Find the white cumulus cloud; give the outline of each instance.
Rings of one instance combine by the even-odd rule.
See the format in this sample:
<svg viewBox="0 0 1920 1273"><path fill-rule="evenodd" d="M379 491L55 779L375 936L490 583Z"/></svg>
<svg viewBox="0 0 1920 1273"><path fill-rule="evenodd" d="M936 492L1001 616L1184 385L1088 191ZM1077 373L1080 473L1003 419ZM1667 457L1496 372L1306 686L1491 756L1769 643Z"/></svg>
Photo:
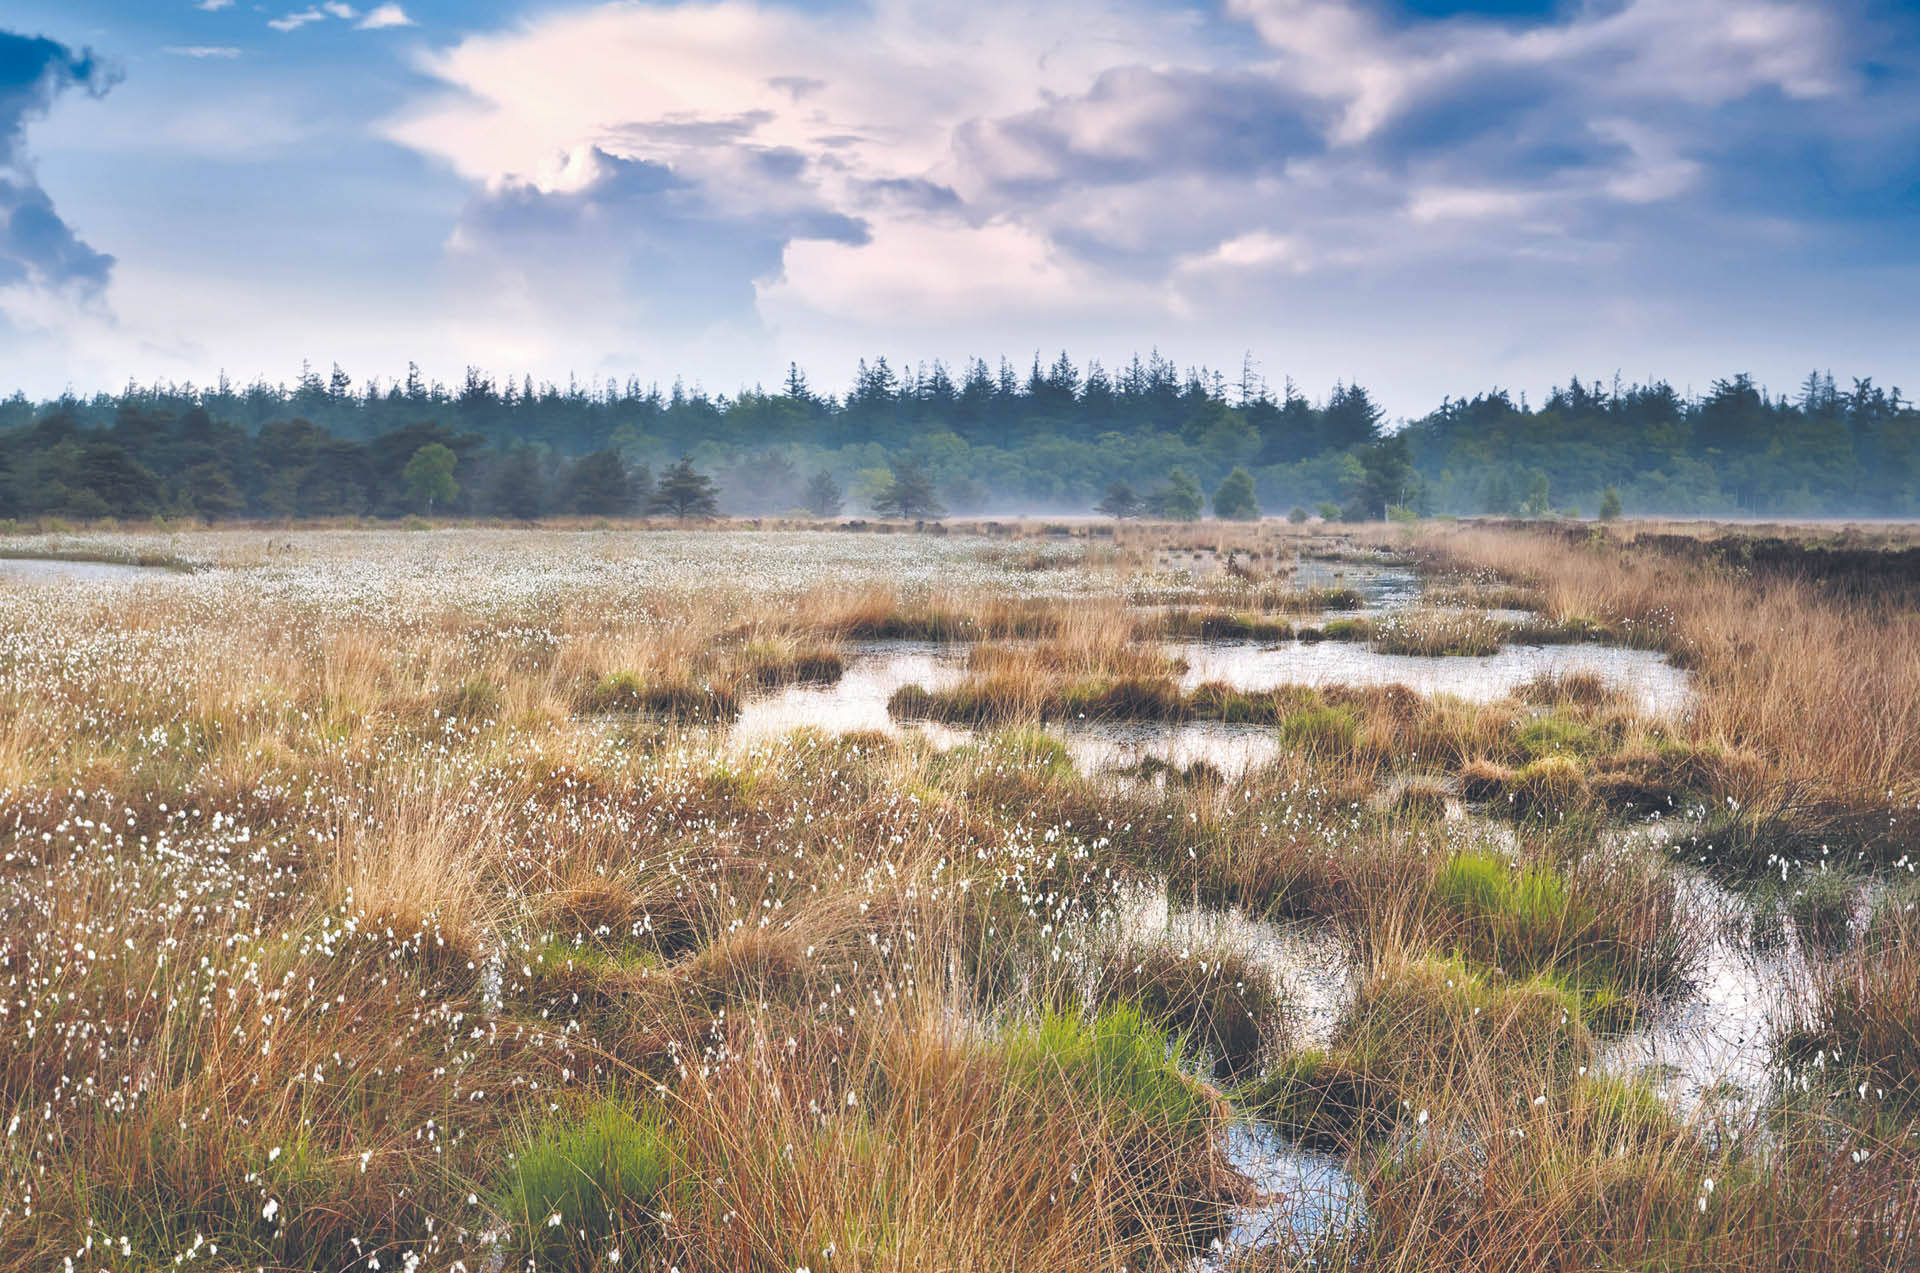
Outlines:
<svg viewBox="0 0 1920 1273"><path fill-rule="evenodd" d="M414 21L404 10L401 5L394 3L385 3L377 6L368 12L358 23L359 29L373 30L404 27L414 25Z"/></svg>

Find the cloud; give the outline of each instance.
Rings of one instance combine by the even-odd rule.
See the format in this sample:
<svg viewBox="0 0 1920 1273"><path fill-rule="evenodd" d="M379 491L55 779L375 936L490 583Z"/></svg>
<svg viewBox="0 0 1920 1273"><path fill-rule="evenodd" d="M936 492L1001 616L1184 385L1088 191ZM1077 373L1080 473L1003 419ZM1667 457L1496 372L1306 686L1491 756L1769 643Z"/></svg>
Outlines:
<svg viewBox="0 0 1920 1273"><path fill-rule="evenodd" d="M462 215L453 243L462 265L490 279L488 290L537 295L570 308L589 303L643 320L653 317L701 324L729 319L751 311L757 284L778 275L789 243L816 239L858 248L870 239L866 223L815 202L789 159L778 151L749 151L759 184L753 204L720 205L706 188L661 162L614 156L594 146L576 151L540 181L505 179L476 196Z"/></svg>
<svg viewBox="0 0 1920 1273"><path fill-rule="evenodd" d="M24 285L96 295L106 286L115 258L97 251L76 236L56 212L51 199L37 183L25 142L26 123L46 113L61 92L77 88L95 96L103 95L117 79L86 50L76 52L52 40L0 31L0 287Z"/></svg>
<svg viewBox="0 0 1920 1273"><path fill-rule="evenodd" d="M232 6L236 0L197 0L195 7L201 11L216 12Z"/></svg>
<svg viewBox="0 0 1920 1273"><path fill-rule="evenodd" d="M190 45L192 46L165 46L161 51L167 54L198 59L233 59L242 56L242 51L239 47L227 46Z"/></svg>
<svg viewBox="0 0 1920 1273"><path fill-rule="evenodd" d="M1228 0L1226 20L1117 0L1079 0L1033 9L1011 0L882 0L870 11L807 12L734 1L657 7L611 4L555 11L425 56L421 68L448 87L389 124L389 136L448 162L482 187L544 190L554 157L592 146L610 160L664 165L721 220L794 199L868 223L870 238L790 246L780 289L789 305L813 287L834 311L877 310L849 299L854 278L893 298L887 279L922 273L912 245L976 240L996 259L1025 261L1007 280L1046 275L1031 263L1056 262L1065 275L1178 292L1197 275L1229 268L1308 274L1328 264L1572 252L1571 243L1619 240L1663 207L1703 196L1731 103L1760 112L1746 127L1801 130L1813 146L1829 144L1817 108L1859 100L1864 82L1856 32L1838 9L1804 0L1628 0L1578 6L1360 4L1349 0ZM946 288L995 313L988 288ZM846 272L833 282L811 263L831 258Z"/></svg>
<svg viewBox="0 0 1920 1273"><path fill-rule="evenodd" d="M268 25L272 29L283 32L290 32L309 24L325 21L327 14L317 8L310 7L304 10L289 12L281 17L269 20Z"/></svg>
<svg viewBox="0 0 1920 1273"><path fill-rule="evenodd" d="M415 25L413 20L398 3L383 3L364 13L352 5L335 0L326 1L297 11L291 11L278 18L269 20L268 25L277 31L292 32L304 26L325 21L330 18L353 23L358 30L381 30Z"/></svg>
<svg viewBox="0 0 1920 1273"><path fill-rule="evenodd" d="M403 27L415 25L413 19L407 15L401 5L394 3L385 3L377 6L368 12L358 23L358 29L373 30Z"/></svg>

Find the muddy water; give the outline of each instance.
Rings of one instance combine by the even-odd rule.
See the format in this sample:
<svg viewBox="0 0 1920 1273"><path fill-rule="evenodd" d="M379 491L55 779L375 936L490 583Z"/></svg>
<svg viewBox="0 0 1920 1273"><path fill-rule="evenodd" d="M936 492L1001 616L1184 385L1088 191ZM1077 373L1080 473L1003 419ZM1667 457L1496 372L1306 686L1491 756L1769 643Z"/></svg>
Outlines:
<svg viewBox="0 0 1920 1273"><path fill-rule="evenodd" d="M36 583L85 583L112 582L173 576L176 572L160 567L108 562L76 561L48 558L0 558L0 580Z"/></svg>
<svg viewBox="0 0 1920 1273"><path fill-rule="evenodd" d="M1290 641L1264 646L1245 643L1183 642L1169 646L1169 652L1185 660L1188 670L1180 682L1185 691L1214 681L1251 693L1289 685L1366 685L1403 684L1421 694L1446 693L1477 701L1498 700L1535 677L1545 674L1591 673L1636 696L1644 710L1661 715L1683 711L1692 697L1687 674L1651 651L1592 645L1509 645L1494 655L1433 657L1379 654L1363 643Z"/></svg>

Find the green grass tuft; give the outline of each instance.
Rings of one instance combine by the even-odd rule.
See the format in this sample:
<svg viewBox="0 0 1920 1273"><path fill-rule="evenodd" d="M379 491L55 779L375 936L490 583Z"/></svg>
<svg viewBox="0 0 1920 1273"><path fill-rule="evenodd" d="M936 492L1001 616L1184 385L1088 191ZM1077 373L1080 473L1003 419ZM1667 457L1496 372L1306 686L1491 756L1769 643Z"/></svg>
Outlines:
<svg viewBox="0 0 1920 1273"><path fill-rule="evenodd" d="M624 1259L639 1255L633 1248L657 1228L656 1212L673 1176L676 1155L668 1134L656 1117L640 1117L615 1099L604 1098L581 1113L553 1121L530 1139L511 1167L501 1207L524 1237L525 1245L539 1268L585 1270L600 1268L614 1247L622 1248Z"/></svg>

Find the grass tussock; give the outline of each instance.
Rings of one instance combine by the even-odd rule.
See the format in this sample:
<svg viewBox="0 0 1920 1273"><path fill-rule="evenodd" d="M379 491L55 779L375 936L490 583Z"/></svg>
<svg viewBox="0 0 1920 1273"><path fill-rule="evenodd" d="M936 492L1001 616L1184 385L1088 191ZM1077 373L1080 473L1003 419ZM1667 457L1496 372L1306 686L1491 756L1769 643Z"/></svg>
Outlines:
<svg viewBox="0 0 1920 1273"><path fill-rule="evenodd" d="M1149 1021L1180 1039L1186 1047L1213 1060L1215 1074L1225 1077L1244 1072L1259 1059L1265 1047L1284 1032L1289 1010L1266 970L1240 951L1222 947L1197 949L1166 939L1122 944L1092 962L1095 994L1103 1002L1135 1008Z"/></svg>
<svg viewBox="0 0 1920 1273"><path fill-rule="evenodd" d="M1452 527L1423 535L1422 547L1437 564L1486 571L1540 591L1546 615L1565 624L1581 618L1629 644L1662 650L1694 671L1697 697L1687 731L1695 744L1759 758L1760 772L1743 775L1737 788L1722 792L1745 805L1779 792L1810 793L1809 803L1855 810L1865 819L1894 817L1920 800L1920 611L1895 597L1835 595L1801 574L1730 571L1700 554L1681 552L1658 536L1602 535L1578 546L1559 536Z"/></svg>
<svg viewBox="0 0 1920 1273"><path fill-rule="evenodd" d="M498 1207L522 1236L528 1258L542 1268L591 1270L601 1267L615 1251L632 1260L656 1243L676 1163L675 1147L657 1112L641 1116L613 1098L603 1098L583 1110L552 1118L518 1150Z"/></svg>
<svg viewBox="0 0 1920 1273"><path fill-rule="evenodd" d="M1498 653L1503 643L1506 629L1477 612L1427 608L1393 615L1372 625L1371 637L1375 651L1384 654L1426 656L1483 656Z"/></svg>
<svg viewBox="0 0 1920 1273"><path fill-rule="evenodd" d="M1808 1018L1786 1036L1786 1050L1803 1062L1845 1076L1844 1082L1861 1084L1860 1093L1920 1107L1920 911L1913 888L1905 887L1891 893L1878 904L1854 952L1821 971Z"/></svg>

